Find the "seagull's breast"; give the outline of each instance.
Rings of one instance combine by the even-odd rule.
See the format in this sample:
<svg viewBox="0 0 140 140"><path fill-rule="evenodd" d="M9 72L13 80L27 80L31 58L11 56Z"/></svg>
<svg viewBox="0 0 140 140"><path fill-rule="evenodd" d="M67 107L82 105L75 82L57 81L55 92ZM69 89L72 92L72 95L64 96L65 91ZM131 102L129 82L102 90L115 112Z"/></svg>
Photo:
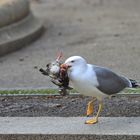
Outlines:
<svg viewBox="0 0 140 140"><path fill-rule="evenodd" d="M91 96L99 98L99 99L103 97L101 96L105 96L105 94L104 94L95 87L97 87L99 83L98 83L96 75L94 71L93 70L92 65L88 64L88 65L87 69L84 72L78 69L76 71L76 69L71 72L70 77L70 78L75 89L82 94L87 96Z"/></svg>

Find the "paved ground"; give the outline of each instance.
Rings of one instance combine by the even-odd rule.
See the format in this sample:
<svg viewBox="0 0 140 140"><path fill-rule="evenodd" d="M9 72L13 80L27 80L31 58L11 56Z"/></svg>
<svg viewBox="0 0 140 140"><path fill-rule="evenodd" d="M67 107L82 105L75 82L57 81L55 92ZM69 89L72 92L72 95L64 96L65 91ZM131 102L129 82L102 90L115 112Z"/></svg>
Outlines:
<svg viewBox="0 0 140 140"><path fill-rule="evenodd" d="M70 118L62 117L53 117L55 118L49 117L23 117L25 118L19 117L3 117L5 118L0 118L0 123L3 127L0 127L0 134L46 134L46 135L50 134L55 134L59 135L64 134L70 134L68 135L75 134L100 135L135 135L140 136L140 130L139 132L140 126L140 117L134 118L135 117L128 118L130 117L114 118L100 118L100 120L98 124L92 125L85 125L84 123L86 119L87 118L81 117L68 117Z"/></svg>
<svg viewBox="0 0 140 140"><path fill-rule="evenodd" d="M87 118L85 117L0 117L0 125L1 123L0 132L0 139L3 140L9 140L13 139L24 140L47 140L79 140L93 140L91 139L98 140L116 140L120 139L125 140L139 140L140 138L140 117L109 117L105 117L99 118L99 123L92 125L86 125L85 122Z"/></svg>
<svg viewBox="0 0 140 140"><path fill-rule="evenodd" d="M0 58L0 88L29 87L55 87L49 81L48 79L43 76L39 73L37 68L44 66L49 62L55 58L58 49L63 51L65 57L64 59L72 55L82 55L87 59L89 63L92 63L112 68L115 71L134 79L140 79L140 31L140 7L139 9L140 1L138 0L80 0L32 0L32 9L34 13L39 19L43 21L46 31L44 35L37 41L25 48L19 51Z"/></svg>
<svg viewBox="0 0 140 140"><path fill-rule="evenodd" d="M125 140L139 140L140 138L140 117L134 118L136 117L112 118L100 118L100 122L98 124L90 125L85 125L84 123L86 119L85 117L72 117L68 118L64 117L32 117L2 117L4 118L0 118L1 127L0 128L0 139L3 140L12 140L10 139L27 140L58 140L88 140L102 140L100 139L107 140L116 140L120 139Z"/></svg>

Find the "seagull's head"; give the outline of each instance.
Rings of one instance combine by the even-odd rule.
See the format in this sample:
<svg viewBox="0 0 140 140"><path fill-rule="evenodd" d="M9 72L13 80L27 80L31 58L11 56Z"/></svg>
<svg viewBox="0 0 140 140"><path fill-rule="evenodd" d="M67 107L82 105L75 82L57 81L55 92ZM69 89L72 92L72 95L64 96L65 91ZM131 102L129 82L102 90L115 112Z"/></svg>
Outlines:
<svg viewBox="0 0 140 140"><path fill-rule="evenodd" d="M61 68L65 68L63 69L70 71L68 72L72 72L74 70L79 70L77 69L81 70L85 70L83 69L86 68L87 64L86 60L82 57L80 56L72 56L70 57L66 60L64 64L61 65Z"/></svg>

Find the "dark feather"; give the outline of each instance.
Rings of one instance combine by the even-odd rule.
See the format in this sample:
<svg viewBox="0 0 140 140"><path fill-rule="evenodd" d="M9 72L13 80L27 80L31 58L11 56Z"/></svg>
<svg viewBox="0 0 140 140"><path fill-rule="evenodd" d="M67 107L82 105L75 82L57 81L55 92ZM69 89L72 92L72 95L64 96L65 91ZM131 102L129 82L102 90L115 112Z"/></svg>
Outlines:
<svg viewBox="0 0 140 140"><path fill-rule="evenodd" d="M100 86L97 86L98 89L104 93L110 95L114 94L119 92L125 88L130 86L130 81L126 78L122 76L120 76L108 69L103 67L94 66L93 68L96 74L99 85Z"/></svg>

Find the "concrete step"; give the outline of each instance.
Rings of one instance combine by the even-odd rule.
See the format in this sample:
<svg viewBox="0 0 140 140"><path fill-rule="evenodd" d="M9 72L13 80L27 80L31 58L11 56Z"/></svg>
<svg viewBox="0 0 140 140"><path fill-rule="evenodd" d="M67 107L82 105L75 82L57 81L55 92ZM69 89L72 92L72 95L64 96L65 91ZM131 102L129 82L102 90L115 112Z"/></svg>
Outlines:
<svg viewBox="0 0 140 140"><path fill-rule="evenodd" d="M0 29L0 56L1 56L8 53L16 50L21 48L35 40L42 34L43 28L42 23L33 16L31 12L27 17L14 24L12 24L8 26L4 27Z"/></svg>
<svg viewBox="0 0 140 140"><path fill-rule="evenodd" d="M1 0L0 3L0 44L0 56L16 50L19 49L35 40L40 36L43 30L43 27L41 22L34 17L30 9L30 5L28 0Z"/></svg>
<svg viewBox="0 0 140 140"><path fill-rule="evenodd" d="M140 117L100 117L99 119L99 123L92 125L88 125L83 123L90 118L82 117L0 117L0 125L1 123L0 132L0 140L12 140L10 139L19 140L46 140L44 139L51 140L92 140L100 140L98 139L107 140L119 140L117 139L126 140L140 140Z"/></svg>
<svg viewBox="0 0 140 140"><path fill-rule="evenodd" d="M0 0L0 20L1 18L0 23L0 28L6 26L17 22L21 20L27 16L30 12L30 10L29 1L27 0Z"/></svg>

